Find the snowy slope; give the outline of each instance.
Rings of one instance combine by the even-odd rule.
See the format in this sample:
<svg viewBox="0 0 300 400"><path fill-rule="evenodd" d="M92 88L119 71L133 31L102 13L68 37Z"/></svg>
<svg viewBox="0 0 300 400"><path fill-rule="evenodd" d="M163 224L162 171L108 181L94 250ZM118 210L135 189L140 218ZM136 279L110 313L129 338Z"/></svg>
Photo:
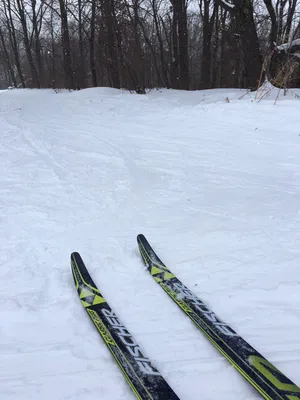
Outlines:
<svg viewBox="0 0 300 400"><path fill-rule="evenodd" d="M64 400L75 399L128 400L135 399L122 375L85 312L77 296L71 274L69 258L71 251L80 252L95 282L109 303L182 400L217 399L229 400L258 399L259 395L238 373L177 308L144 269L136 246L136 235L144 232L162 259L179 278L251 344L300 386L300 288L299 277L300 255L300 158L299 101L292 96L279 99L276 106L270 98L259 103L239 90L217 90L200 92L154 91L145 96L104 88L72 92L21 90L0 92L0 147L1 267L0 386L1 398L8 400Z"/></svg>

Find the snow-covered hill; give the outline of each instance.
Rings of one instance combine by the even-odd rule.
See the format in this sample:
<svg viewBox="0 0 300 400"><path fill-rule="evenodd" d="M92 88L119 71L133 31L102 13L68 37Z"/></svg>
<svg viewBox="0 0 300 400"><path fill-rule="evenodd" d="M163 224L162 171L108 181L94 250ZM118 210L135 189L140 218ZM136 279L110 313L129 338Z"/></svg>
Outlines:
<svg viewBox="0 0 300 400"><path fill-rule="evenodd" d="M129 400L135 398L121 373L80 303L72 279L69 259L71 251L79 251L99 289L141 346L182 400L217 399L229 400L258 399L259 395L230 365L162 291L145 270L137 250L136 234L145 233L163 260L180 279L251 344L300 386L300 155L299 100L290 97L260 102L238 90L217 90L198 92L154 91L144 96L111 89L99 88L70 93L44 90L16 90L0 92L0 170L1 244L0 357L2 366L0 374L0 397L9 400Z"/></svg>

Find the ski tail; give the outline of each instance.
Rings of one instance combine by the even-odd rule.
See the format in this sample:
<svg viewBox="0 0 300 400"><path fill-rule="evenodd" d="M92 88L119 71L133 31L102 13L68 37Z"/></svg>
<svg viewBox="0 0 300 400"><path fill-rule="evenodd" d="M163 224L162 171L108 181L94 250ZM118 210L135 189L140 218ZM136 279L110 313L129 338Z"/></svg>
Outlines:
<svg viewBox="0 0 300 400"><path fill-rule="evenodd" d="M139 249L144 262L149 272L155 280L205 335L210 341L232 364L244 377L265 399L272 400L300 400L300 389L288 378L258 352L239 335L226 323L224 322L211 310L172 273L159 258L143 234L139 234L137 238Z"/></svg>
<svg viewBox="0 0 300 400"><path fill-rule="evenodd" d="M71 267L75 285L81 302L122 372L136 397L140 400L179 400L178 396L174 392L158 371L144 354L134 338L122 323L115 313L114 313L93 281L79 253L75 252L71 254Z"/></svg>

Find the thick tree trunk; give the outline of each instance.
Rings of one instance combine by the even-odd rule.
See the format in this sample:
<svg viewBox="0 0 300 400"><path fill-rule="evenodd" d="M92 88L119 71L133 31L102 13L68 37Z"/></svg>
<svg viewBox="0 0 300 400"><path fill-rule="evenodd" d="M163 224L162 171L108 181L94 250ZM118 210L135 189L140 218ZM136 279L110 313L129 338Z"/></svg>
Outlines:
<svg viewBox="0 0 300 400"><path fill-rule="evenodd" d="M215 25L215 38L213 50L212 54L212 58L214 62L211 69L212 69L212 73L211 88L215 88L219 86L219 78L220 58L221 49L220 48L220 40L222 35L221 30L219 11L218 7L216 10L214 21Z"/></svg>
<svg viewBox="0 0 300 400"><path fill-rule="evenodd" d="M245 75L245 86L252 90L256 90L259 80L261 73L263 63L259 45L258 37L254 20L253 13L253 7L252 0L236 0L239 5L237 18L239 27L237 33L240 33L242 46L244 63Z"/></svg>
<svg viewBox="0 0 300 400"><path fill-rule="evenodd" d="M164 85L168 88L170 88L170 84L168 74L168 65L165 59L164 48L164 46L159 25L158 14L155 0L152 0L152 8L154 21L158 40L159 44L159 56L164 79Z"/></svg>
<svg viewBox="0 0 300 400"><path fill-rule="evenodd" d="M226 86L225 81L225 62L226 64L225 55L225 46L226 42L225 37L225 32L227 15L227 11L225 10L224 9L222 13L221 11L221 21L220 21L222 32L220 47L220 87L222 87L222 88Z"/></svg>
<svg viewBox="0 0 300 400"><path fill-rule="evenodd" d="M40 82L36 67L34 63L32 54L31 49L30 41L29 40L27 24L24 6L24 3L20 0L16 0L19 14L20 20L22 26L23 34L23 39L26 53L29 65L31 70L32 82L32 86L35 87L40 88Z"/></svg>
<svg viewBox="0 0 300 400"><path fill-rule="evenodd" d="M173 12L172 31L173 45L172 76L172 86L181 89L189 90L189 68L188 45L187 11L187 5L186 0L170 0L172 4Z"/></svg>
<svg viewBox="0 0 300 400"><path fill-rule="evenodd" d="M144 54L140 38L140 20L138 12L139 12L139 0L133 0L134 19L133 20L135 44L135 58L136 62L134 68L136 72L136 80L137 82L135 86L135 90L140 93L145 93L145 71Z"/></svg>
<svg viewBox="0 0 300 400"><path fill-rule="evenodd" d="M42 87L46 86L45 85L44 66L43 64L41 50L41 46L39 34L40 30L38 24L38 20L36 12L36 0L32 0L31 2L32 8L32 22L34 34L35 48L36 60L40 85Z"/></svg>
<svg viewBox="0 0 300 400"><path fill-rule="evenodd" d="M55 88L57 87L56 76L56 55L55 40L54 36L53 19L53 10L51 10L50 19L50 25L51 45L51 70L50 68L51 73L49 78L48 79L48 86Z"/></svg>
<svg viewBox="0 0 300 400"><path fill-rule="evenodd" d="M206 89L212 88L211 87L211 44L213 29L213 27L218 6L219 5L215 4L212 16L209 15L210 10L210 6L211 0L204 0L203 15L202 14L203 20L203 49L202 54L201 77L201 88Z"/></svg>
<svg viewBox="0 0 300 400"><path fill-rule="evenodd" d="M240 48L242 52L243 65L242 67L244 72L243 77L243 86L252 90L256 90L260 77L263 64L262 58L259 46L259 42L254 19L253 0L235 0L232 8L230 6L220 0L216 0L218 4L231 13L231 16L235 30L234 34L240 43ZM239 44L237 48L235 59L237 67L235 73L241 72Z"/></svg>
<svg viewBox="0 0 300 400"><path fill-rule="evenodd" d="M111 83L112 87L116 88L120 88L121 84L120 85L119 63L117 49L117 47L114 30L114 24L116 23L115 19L114 8L114 0L102 0L102 6L105 26L106 38L106 45L109 69L108 70L111 79Z"/></svg>
<svg viewBox="0 0 300 400"><path fill-rule="evenodd" d="M62 46L63 52L63 63L64 73L65 87L68 89L75 89L75 85L74 74L72 67L71 60L71 53L69 33L68 24L67 12L64 0L59 0L60 9L61 23Z"/></svg>
<svg viewBox="0 0 300 400"><path fill-rule="evenodd" d="M92 0L91 17L90 36L89 40L90 56L90 65L92 80L92 84L94 87L98 87L96 70L95 55L95 50L94 46L95 40L95 26L96 6L96 0Z"/></svg>
<svg viewBox="0 0 300 400"><path fill-rule="evenodd" d="M171 80L172 88L174 89L178 89L179 87L179 68L178 47L178 39L177 35L178 25L178 13L176 8L173 4L172 21L172 54L171 75Z"/></svg>
<svg viewBox="0 0 300 400"><path fill-rule="evenodd" d="M180 89L189 90L189 69L188 46L188 40L187 17L187 6L185 0L180 0L180 10L178 18L178 26L179 48L179 58L180 80Z"/></svg>
<svg viewBox="0 0 300 400"><path fill-rule="evenodd" d="M78 0L78 21L79 41L79 75L78 84L77 86L81 88L85 87L85 83L84 62L84 53L83 32L82 11L82 0Z"/></svg>

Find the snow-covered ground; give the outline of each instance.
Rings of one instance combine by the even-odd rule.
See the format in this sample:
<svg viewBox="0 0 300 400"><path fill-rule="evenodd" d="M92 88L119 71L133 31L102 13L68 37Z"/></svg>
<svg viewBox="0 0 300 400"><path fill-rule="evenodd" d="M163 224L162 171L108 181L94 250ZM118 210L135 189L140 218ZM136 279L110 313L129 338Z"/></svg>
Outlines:
<svg viewBox="0 0 300 400"><path fill-rule="evenodd" d="M0 91L0 184L1 234L0 271L1 284L0 309L0 397L7 400L129 400L135 398L78 299L71 273L69 258L72 251L80 252L95 282L111 306L182 400L217 399L229 400L260 399L259 395L207 340L153 280L143 266L136 244L136 235L143 232L168 267L224 320L293 381L300 386L300 145L300 102L291 95L274 103L274 99L259 101L239 90L216 90L199 92L153 91L145 96L99 87L74 93L30 90Z"/></svg>

